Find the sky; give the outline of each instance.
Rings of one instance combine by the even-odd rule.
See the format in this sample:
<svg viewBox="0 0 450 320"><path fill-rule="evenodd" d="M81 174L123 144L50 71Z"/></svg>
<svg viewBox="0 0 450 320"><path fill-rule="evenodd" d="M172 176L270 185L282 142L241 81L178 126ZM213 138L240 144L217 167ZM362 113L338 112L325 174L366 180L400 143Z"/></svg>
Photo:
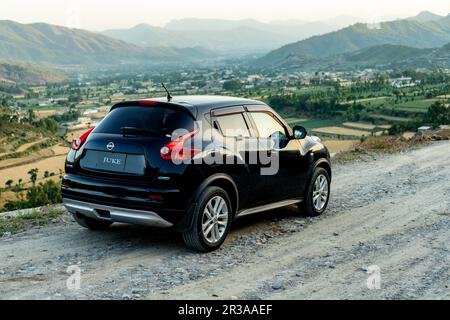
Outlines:
<svg viewBox="0 0 450 320"><path fill-rule="evenodd" d="M12 20L23 23L42 22L97 31L116 28L128 28L140 23L146 23L156 26L163 26L171 20L186 18L213 18L237 20L249 18L266 22L277 20L296 20L313 21L324 20L340 15L351 15L370 22L412 16L424 10L432 11L437 14L446 15L450 13L450 0L444 0L299 0L228 0L224 1L212 0L119 0L1 0L0 9L0 20Z"/></svg>

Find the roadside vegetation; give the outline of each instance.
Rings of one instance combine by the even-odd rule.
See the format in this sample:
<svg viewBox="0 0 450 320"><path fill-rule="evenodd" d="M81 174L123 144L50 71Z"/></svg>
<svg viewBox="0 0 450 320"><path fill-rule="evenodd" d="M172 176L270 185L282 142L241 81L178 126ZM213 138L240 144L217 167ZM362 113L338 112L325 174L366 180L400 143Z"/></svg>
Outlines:
<svg viewBox="0 0 450 320"><path fill-rule="evenodd" d="M407 150L423 146L428 144L432 141L450 140L450 130L441 130L431 134L414 136L412 139L406 139L401 136L387 136L363 138L352 146L352 150L338 153L334 159L335 162L340 163L345 163L360 160L370 159L383 154L390 154L407 151Z"/></svg>
<svg viewBox="0 0 450 320"><path fill-rule="evenodd" d="M51 223L65 214L65 211L61 209L46 208L44 209L31 211L31 212L20 215L13 217L4 216L0 216L0 236L4 235L8 235L15 234L22 232L31 228L41 226L47 225Z"/></svg>

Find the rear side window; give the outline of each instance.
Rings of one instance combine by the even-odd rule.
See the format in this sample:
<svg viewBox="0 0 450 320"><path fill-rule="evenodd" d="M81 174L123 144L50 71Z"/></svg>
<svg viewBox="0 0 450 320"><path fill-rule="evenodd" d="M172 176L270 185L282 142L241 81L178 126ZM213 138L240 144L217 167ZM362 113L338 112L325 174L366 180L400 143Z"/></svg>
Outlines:
<svg viewBox="0 0 450 320"><path fill-rule="evenodd" d="M136 107L120 107L115 109L104 118L95 130L95 133L121 134L121 128L126 127L134 127L140 129L155 130L163 134L167 134L171 135L176 129L184 129L190 131L194 131L194 120L188 113L183 111L169 108L157 107L144 107L138 106Z"/></svg>
<svg viewBox="0 0 450 320"><path fill-rule="evenodd" d="M240 136L245 137L250 137L250 134L247 125L243 116L243 114L239 113L238 114L226 115L217 117L216 120L220 127L221 133L222 131L223 136L228 137L236 137Z"/></svg>

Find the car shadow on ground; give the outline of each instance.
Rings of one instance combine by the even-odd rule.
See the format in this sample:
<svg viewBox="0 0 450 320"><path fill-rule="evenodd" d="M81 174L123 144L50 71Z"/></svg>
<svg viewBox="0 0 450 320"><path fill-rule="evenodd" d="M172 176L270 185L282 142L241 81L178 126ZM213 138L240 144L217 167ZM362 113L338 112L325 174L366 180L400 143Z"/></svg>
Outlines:
<svg viewBox="0 0 450 320"><path fill-rule="evenodd" d="M307 217L299 211L300 210L295 206L288 206L290 207L281 208L259 213L252 214L247 216L239 217L233 222L232 228L231 232L235 231L239 231L243 229L251 227L268 225L271 222L287 219L292 219L299 218L303 219Z"/></svg>
<svg viewBox="0 0 450 320"><path fill-rule="evenodd" d="M152 248L156 248L174 250L187 250L184 245L181 235L172 228L152 228L116 223L111 228L106 231L92 231L86 230L80 227L79 232L75 232L77 237L82 237L86 242L93 241L100 247L107 247L114 246L125 247L131 250L135 249ZM271 222L288 219L303 219L306 217L294 206L292 206L237 218L233 223L229 237L234 238L235 236L244 235L248 232L257 229L263 232L270 229ZM228 242L228 245L233 245Z"/></svg>

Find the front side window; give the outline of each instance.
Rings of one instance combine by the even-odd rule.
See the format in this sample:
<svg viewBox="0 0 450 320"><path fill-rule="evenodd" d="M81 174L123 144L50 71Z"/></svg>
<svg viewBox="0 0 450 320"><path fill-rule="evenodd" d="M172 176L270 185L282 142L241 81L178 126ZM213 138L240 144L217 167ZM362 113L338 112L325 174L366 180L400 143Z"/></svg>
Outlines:
<svg viewBox="0 0 450 320"><path fill-rule="evenodd" d="M246 137L250 137L249 130L242 113L238 113L236 114L226 115L217 117L216 120L220 127L221 133L222 131L223 136L228 137L240 137L238 136Z"/></svg>
<svg viewBox="0 0 450 320"><path fill-rule="evenodd" d="M286 138L286 132L284 127L274 118L270 114L262 112L252 112L251 115L255 123L257 129L259 133L259 137L264 139L269 138L274 138L281 139Z"/></svg>

